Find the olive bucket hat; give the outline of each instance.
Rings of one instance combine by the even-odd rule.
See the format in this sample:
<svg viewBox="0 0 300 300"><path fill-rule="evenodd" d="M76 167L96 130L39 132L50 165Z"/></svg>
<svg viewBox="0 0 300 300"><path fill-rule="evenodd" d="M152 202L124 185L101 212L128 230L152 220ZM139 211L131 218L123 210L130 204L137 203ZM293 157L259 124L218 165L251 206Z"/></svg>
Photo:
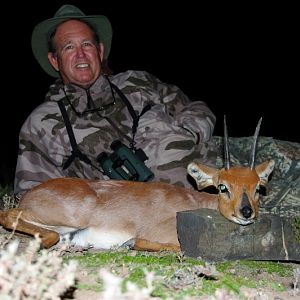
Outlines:
<svg viewBox="0 0 300 300"><path fill-rule="evenodd" d="M92 26L95 30L101 41L104 45L104 58L108 57L110 51L112 35L112 29L111 24L107 17L103 15L96 15L86 16L81 10L76 7L72 5L64 5L55 13L54 17L41 22L34 29L32 35L31 44L33 53L38 62L43 69L45 71L51 76L55 77L59 77L59 73L52 67L48 60L48 39L51 34L59 24L69 19L77 19L82 20L86 22Z"/></svg>

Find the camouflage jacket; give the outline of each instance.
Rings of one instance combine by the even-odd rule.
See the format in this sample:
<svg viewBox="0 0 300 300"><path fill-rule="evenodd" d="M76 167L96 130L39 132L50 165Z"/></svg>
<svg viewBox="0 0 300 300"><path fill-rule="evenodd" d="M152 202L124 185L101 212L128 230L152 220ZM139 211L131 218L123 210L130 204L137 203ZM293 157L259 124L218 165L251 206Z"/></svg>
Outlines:
<svg viewBox="0 0 300 300"><path fill-rule="evenodd" d="M108 80L104 76L100 76L93 86L86 90L74 85L63 85L59 79L51 86L44 102L33 111L22 126L19 137L19 151L15 175L14 192L18 194L50 178L68 176L107 179L98 169L76 158L67 169L63 170L63 165L71 154L72 149L64 121L57 102L62 99L64 103L76 140L79 149L88 156L94 166L99 166L96 157L103 152L112 153L110 146L114 140L120 140L128 146L129 142L125 135L131 140L133 120L124 101L115 93L115 105L109 105L114 101L113 93ZM116 85L126 96L135 111L139 114L147 104L151 104L151 108L140 117L135 137L136 147L143 149L148 157L145 163L155 175L154 180L190 186L187 176L186 167L189 162L196 159L207 164L215 164L216 155L214 147L210 141L216 120L214 114L203 101L192 101L176 86L163 83L157 78L143 71L128 71L110 77L110 81ZM97 113L92 113L79 117L75 111L82 112L88 108L88 94L92 100L92 107L104 106L105 109ZM118 130L112 126L108 119L118 126Z"/></svg>

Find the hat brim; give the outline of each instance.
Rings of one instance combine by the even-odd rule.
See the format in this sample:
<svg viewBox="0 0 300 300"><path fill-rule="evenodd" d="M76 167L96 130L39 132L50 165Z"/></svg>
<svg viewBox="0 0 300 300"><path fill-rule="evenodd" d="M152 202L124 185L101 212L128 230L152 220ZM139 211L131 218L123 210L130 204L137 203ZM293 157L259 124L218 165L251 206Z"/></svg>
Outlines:
<svg viewBox="0 0 300 300"><path fill-rule="evenodd" d="M57 27L62 22L73 18L82 20L90 24L96 31L101 41L104 45L104 58L107 59L110 51L111 46L112 34L112 29L111 24L107 17L102 15L94 15L90 16L63 17L58 17L46 20L38 24L34 29L32 34L31 45L33 53L38 62L43 69L47 73L51 76L58 78L59 74L51 65L48 60L48 40L49 33Z"/></svg>

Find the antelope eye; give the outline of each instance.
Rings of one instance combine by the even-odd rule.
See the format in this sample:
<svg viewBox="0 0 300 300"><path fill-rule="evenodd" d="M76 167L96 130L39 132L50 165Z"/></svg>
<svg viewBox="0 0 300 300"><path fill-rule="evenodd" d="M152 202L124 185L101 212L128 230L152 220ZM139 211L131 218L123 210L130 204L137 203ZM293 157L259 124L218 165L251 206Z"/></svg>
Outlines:
<svg viewBox="0 0 300 300"><path fill-rule="evenodd" d="M218 190L219 189L221 193L229 192L227 188L224 184L219 184L218 186Z"/></svg>
<svg viewBox="0 0 300 300"><path fill-rule="evenodd" d="M260 194L261 195L265 196L266 194L266 187L262 185L258 185L256 189L256 192Z"/></svg>

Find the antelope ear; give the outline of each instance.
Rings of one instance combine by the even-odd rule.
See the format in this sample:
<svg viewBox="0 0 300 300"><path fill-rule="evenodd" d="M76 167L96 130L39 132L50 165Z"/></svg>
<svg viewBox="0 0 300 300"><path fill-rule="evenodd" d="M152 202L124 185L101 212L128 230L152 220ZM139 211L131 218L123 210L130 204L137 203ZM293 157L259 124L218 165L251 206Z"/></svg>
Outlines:
<svg viewBox="0 0 300 300"><path fill-rule="evenodd" d="M255 169L257 173L260 178L260 184L264 186L266 186L268 182L268 178L269 176L272 172L274 168L275 163L274 160L270 159L256 166Z"/></svg>
<svg viewBox="0 0 300 300"><path fill-rule="evenodd" d="M219 171L220 170L193 162L188 165L187 170L188 174L192 177L193 177L196 182L197 186L198 189L201 190L209 186L215 185L214 183L214 179L218 173Z"/></svg>

